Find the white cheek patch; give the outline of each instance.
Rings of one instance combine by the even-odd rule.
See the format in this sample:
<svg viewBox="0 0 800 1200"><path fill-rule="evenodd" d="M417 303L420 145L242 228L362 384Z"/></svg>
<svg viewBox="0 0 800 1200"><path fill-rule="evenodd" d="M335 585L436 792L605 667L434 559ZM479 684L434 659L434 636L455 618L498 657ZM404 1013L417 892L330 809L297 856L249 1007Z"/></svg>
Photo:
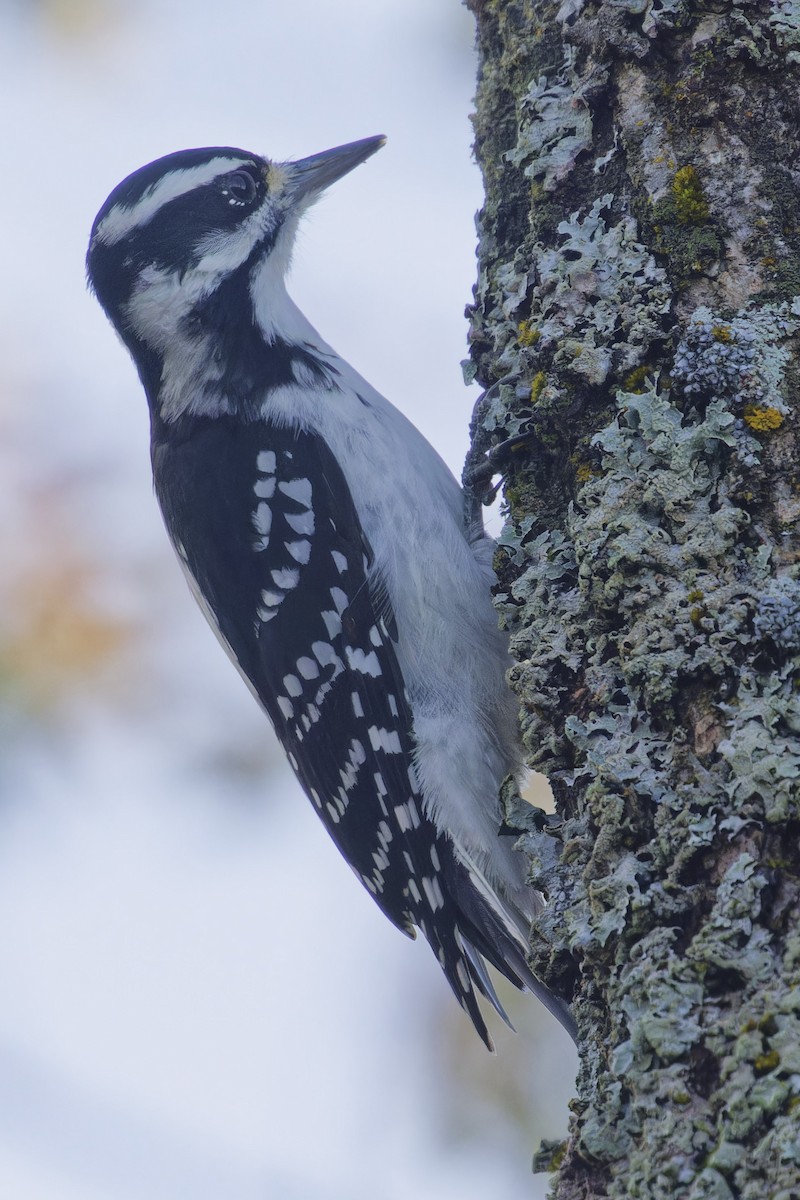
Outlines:
<svg viewBox="0 0 800 1200"><path fill-rule="evenodd" d="M235 270L246 262L255 247L269 232L276 228L280 220L280 215L272 199L269 195L259 208L237 226L235 231L228 229L209 234L195 245L195 252L198 261L194 269L211 275L223 276Z"/></svg>

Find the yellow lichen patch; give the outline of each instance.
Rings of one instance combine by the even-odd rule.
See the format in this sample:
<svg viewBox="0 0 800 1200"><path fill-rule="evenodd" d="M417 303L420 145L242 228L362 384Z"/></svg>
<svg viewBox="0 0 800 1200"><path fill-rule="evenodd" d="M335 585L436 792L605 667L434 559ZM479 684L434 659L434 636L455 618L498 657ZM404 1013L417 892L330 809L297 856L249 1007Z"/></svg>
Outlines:
<svg viewBox="0 0 800 1200"><path fill-rule="evenodd" d="M677 171L672 182L672 193L678 220L684 224L701 224L709 218L709 209L697 171L693 166L687 165Z"/></svg>
<svg viewBox="0 0 800 1200"><path fill-rule="evenodd" d="M756 1075L764 1075L774 1070L780 1064L780 1057L777 1051L772 1051L756 1058L754 1065L754 1070Z"/></svg>
<svg viewBox="0 0 800 1200"><path fill-rule="evenodd" d="M744 410L744 419L746 424L756 432L770 432L779 428L783 424L784 416L776 407L767 407L749 403Z"/></svg>
<svg viewBox="0 0 800 1200"><path fill-rule="evenodd" d="M645 390L645 384L648 376L652 369L647 363L632 370L626 377L623 382L623 390L629 393L642 394Z"/></svg>
<svg viewBox="0 0 800 1200"><path fill-rule="evenodd" d="M532 326L531 322L526 320L519 323L518 328L518 340L521 345L526 347L533 345L540 340L541 336L540 330Z"/></svg>
<svg viewBox="0 0 800 1200"><path fill-rule="evenodd" d="M711 327L711 335L716 341L725 344L729 344L734 341L734 335L730 326L718 324Z"/></svg>
<svg viewBox="0 0 800 1200"><path fill-rule="evenodd" d="M534 377L531 384L531 403L535 405L539 400L546 384L546 373L540 370Z"/></svg>
<svg viewBox="0 0 800 1200"><path fill-rule="evenodd" d="M586 462L581 462L576 466L575 477L578 483L585 483L594 476L594 472L590 464Z"/></svg>

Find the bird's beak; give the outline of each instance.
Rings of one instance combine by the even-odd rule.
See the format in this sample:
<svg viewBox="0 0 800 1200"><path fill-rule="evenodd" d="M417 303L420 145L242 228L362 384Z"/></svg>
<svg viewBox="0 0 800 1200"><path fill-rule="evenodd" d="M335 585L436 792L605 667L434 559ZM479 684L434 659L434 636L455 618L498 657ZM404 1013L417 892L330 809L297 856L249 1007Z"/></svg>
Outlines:
<svg viewBox="0 0 800 1200"><path fill-rule="evenodd" d="M293 202L304 200L311 202L326 188L362 163L384 145L386 139L383 134L346 144L288 164L290 194Z"/></svg>

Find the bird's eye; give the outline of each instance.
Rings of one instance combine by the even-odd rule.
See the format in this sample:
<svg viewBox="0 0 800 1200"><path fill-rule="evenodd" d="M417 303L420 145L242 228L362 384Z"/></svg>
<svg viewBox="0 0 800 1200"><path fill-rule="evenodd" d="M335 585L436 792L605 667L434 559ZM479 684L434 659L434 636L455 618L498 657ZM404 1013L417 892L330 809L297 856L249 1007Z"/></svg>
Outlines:
<svg viewBox="0 0 800 1200"><path fill-rule="evenodd" d="M257 195L257 186L255 178L251 172L244 170L238 170L226 176L223 183L222 193L228 200L229 204L237 206L245 206L253 203Z"/></svg>

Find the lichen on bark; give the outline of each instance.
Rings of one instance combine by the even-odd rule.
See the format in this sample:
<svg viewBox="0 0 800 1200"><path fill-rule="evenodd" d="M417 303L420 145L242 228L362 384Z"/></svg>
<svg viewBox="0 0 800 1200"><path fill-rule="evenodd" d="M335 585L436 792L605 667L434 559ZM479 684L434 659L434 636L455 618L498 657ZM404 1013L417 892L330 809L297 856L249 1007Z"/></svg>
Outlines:
<svg viewBox="0 0 800 1200"><path fill-rule="evenodd" d="M581 1065L567 1148L539 1159L558 1164L554 1184L557 1197L790 1197L800 1190L800 847L800 628L798 400L800 329L800 127L796 118L800 55L800 11L794 3L725 4L704 10L690 0L468 0L477 22L480 63L474 142L486 185L467 374L491 389L473 431L479 448L514 438L506 476L507 521L498 553L498 609L510 633L523 739L530 765L548 775L559 805L554 820L509 801L535 885L549 902L531 937L532 963L548 985L573 999L581 1031Z"/></svg>

